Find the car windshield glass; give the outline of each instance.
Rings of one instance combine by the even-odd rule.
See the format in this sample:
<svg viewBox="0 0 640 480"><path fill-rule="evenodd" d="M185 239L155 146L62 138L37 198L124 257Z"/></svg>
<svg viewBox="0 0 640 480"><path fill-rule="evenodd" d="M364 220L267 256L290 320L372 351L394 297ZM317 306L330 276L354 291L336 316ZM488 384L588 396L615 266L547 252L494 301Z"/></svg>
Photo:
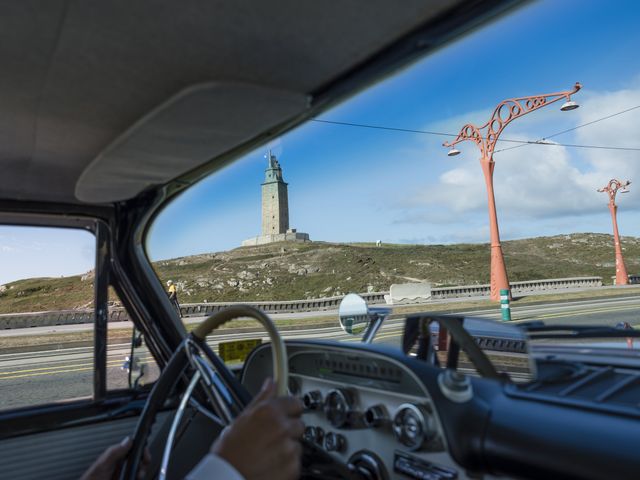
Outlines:
<svg viewBox="0 0 640 480"><path fill-rule="evenodd" d="M337 312L339 302L346 293L359 293L371 306L391 307L395 315L413 311L456 312L517 324L538 319L548 325L603 325L634 330L638 325L640 254L640 157L640 68L635 60L640 42L636 2L620 2L615 10L600 2L536 2L459 40L210 175L171 201L156 219L147 238L147 252L174 308L189 326L217 308L233 302L252 302L274 316L286 337L357 340L339 327ZM391 318L374 340L399 345L403 324ZM633 339L603 339L601 346L633 347ZM593 342L588 338L539 339L539 343ZM241 326L230 325L230 336Z"/></svg>

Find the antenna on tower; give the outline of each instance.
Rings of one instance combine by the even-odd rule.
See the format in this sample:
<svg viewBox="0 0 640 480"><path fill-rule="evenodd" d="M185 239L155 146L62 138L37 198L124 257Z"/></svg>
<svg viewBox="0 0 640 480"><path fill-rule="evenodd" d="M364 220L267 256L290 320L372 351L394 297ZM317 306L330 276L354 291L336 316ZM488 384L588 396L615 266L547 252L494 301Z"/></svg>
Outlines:
<svg viewBox="0 0 640 480"><path fill-rule="evenodd" d="M269 168L274 168L275 166L272 161L274 157L270 148L269 147L267 155L266 153L264 157L268 159L268 164Z"/></svg>

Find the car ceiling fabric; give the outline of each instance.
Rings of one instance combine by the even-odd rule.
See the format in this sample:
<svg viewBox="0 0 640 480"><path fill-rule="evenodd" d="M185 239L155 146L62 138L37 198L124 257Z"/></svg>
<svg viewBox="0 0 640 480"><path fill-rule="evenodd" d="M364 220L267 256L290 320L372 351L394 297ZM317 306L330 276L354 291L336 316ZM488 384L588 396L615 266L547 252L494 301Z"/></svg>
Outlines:
<svg viewBox="0 0 640 480"><path fill-rule="evenodd" d="M292 116L307 107L300 99L360 64L380 50L459 1L379 0L317 2L293 0L266 1L208 0L133 2L126 0L22 0L18 2L0 1L0 62L3 72L0 76L0 199L70 202L107 202L133 196L148 185L161 184L232 147L254 134ZM106 162L97 172L95 158L117 158L102 155L134 130L143 131L138 122L183 91L211 82L253 86L255 90L284 92L296 100L281 111L265 116L269 103L257 104L255 113L245 104L242 115L264 119L262 126L256 120L249 130L232 135L225 146L219 141L209 158L199 149L197 158L185 161L190 149L175 157L176 166L168 168L168 158L161 159L162 168L154 169L147 155L140 167L110 171ZM89 164L101 177L100 194L93 197L90 192L98 180L86 174L76 190L76 183ZM137 188L121 189L117 184L137 172ZM238 101L217 100L217 108L238 108Z"/></svg>

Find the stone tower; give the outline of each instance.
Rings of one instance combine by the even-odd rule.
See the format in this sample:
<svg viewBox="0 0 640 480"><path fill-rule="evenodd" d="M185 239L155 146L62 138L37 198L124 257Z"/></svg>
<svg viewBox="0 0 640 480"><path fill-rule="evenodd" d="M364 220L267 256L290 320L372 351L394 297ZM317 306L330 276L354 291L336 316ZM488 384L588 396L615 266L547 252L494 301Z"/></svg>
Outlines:
<svg viewBox="0 0 640 480"><path fill-rule="evenodd" d="M262 184L262 235L273 235L286 233L289 228L288 187L282 176L282 170L276 157L269 150L268 157L268 167L265 172L265 180Z"/></svg>
<svg viewBox="0 0 640 480"><path fill-rule="evenodd" d="M289 228L288 184L283 180L282 169L276 157L269 151L267 155L268 165L265 174L265 181L261 184L262 190L262 235L242 241L242 246L253 246L276 242L306 242L310 241L308 233L298 232L294 229Z"/></svg>

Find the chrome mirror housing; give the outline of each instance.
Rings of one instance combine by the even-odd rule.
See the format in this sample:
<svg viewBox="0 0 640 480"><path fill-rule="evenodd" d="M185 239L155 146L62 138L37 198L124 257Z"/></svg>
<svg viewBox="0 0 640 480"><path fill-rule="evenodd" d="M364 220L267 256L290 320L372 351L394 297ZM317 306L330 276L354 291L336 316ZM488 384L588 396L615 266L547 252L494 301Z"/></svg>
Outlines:
<svg viewBox="0 0 640 480"><path fill-rule="evenodd" d="M344 332L350 335L362 335L362 343L371 343L371 342L384 321L388 316L391 310L387 308L369 308L366 301L359 294L351 293L345 296L340 303L338 313L340 325Z"/></svg>
<svg viewBox="0 0 640 480"><path fill-rule="evenodd" d="M370 323L369 309L365 300L360 296L354 293L350 293L345 296L340 303L338 312L340 325L344 332L351 335L358 335L363 333Z"/></svg>

